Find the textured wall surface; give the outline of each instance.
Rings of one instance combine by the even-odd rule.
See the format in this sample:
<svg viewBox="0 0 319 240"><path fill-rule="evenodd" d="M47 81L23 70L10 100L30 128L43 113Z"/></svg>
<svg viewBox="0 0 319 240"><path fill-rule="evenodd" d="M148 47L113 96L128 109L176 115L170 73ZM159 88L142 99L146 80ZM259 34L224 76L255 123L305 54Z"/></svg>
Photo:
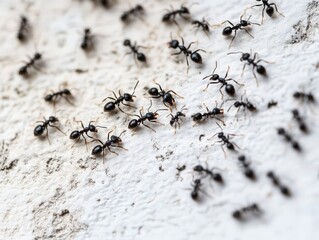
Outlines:
<svg viewBox="0 0 319 240"><path fill-rule="evenodd" d="M285 18L275 13L273 18L265 17L263 25L251 27L252 38L243 31L239 31L232 47L228 49L230 40L221 34L224 25L214 27L208 36L194 29L189 22L178 19L180 26L161 24L161 18L170 4L177 8L182 4L177 1L118 1L108 10L89 2L64 0L44 1L0 0L0 84L0 221L0 239L220 239L302 239L313 240L319 237L319 153L318 142L319 130L318 105L294 100L292 94L296 91L312 92L318 101L319 53L319 2L310 0L274 1ZM176 134L169 124L168 112L160 112L159 121L165 125L151 125L157 132L141 127L137 132L127 131L122 135L123 146L129 150L116 149L117 155L106 152L105 159L92 157L91 150L97 143L89 143L87 151L82 140L74 146L68 136L72 130L79 129L81 125L74 120L81 120L86 124L92 120L109 129L100 129L97 136L104 142L110 129L115 135L123 131L132 117L122 113L110 114L103 112L102 100L118 90L131 92L137 80L139 80L134 104L138 109L122 108L131 114L142 107L147 110L149 103L147 91L156 81L166 89L172 89L184 98L176 98L177 110L186 105L186 116ZM220 131L213 118L195 126L190 117L194 112L204 111L203 102L211 109L222 100L216 84L203 91L208 82L201 79L212 72L216 60L219 74L224 75L229 64L229 76L244 84L240 89L235 83L237 100L244 94L259 110L254 114L241 112L235 117L236 109L227 110L233 102L225 102L224 132L239 134L232 139L241 148L234 152L226 151L226 157L213 136ZM259 3L252 0L206 0L196 4L185 2L195 19L206 18L212 25L228 20L236 23L246 7ZM195 41L191 49L204 48L202 67L191 62L188 74L185 59L169 55L174 52L166 46L171 34L175 39L182 35L187 43ZM193 201L190 196L192 180L199 177L191 168L200 163L218 168L226 183L222 187L209 178L203 179L199 202ZM249 65L241 78L243 63L239 61L240 55L227 55L228 51L258 51L259 57L274 63L264 65L267 69L267 77L259 77L258 88ZM51 144L34 136L33 131L37 121L54 114L59 119L61 128L67 135L50 128L49 133ZM16 73L28 56L32 56L37 51L43 54L44 67L27 80ZM137 65L122 44L126 37L148 48L142 49L148 60L147 66ZM62 99L54 106L45 102L42 98L52 90L58 90L60 86L66 86L72 90L74 107ZM262 215L241 223L232 218L232 211L256 202L262 210ZM33 27L33 36L26 44L19 43L15 37L21 13L27 15ZM127 26L119 20L121 13L137 3L142 3L146 11L144 19L137 19ZM267 170L273 170L292 191L292 198L286 198L274 187L266 176ZM79 48L84 27L90 27L95 36L96 48L87 55ZM246 155L257 175L257 181L253 182L244 177L237 160L239 152ZM276 129L284 126L300 143L303 149L300 154L276 134ZM290 115L293 108L298 108L310 129L310 134L302 134ZM260 22L262 8L256 8L245 13L254 22ZM161 101L154 99L152 110L163 108ZM178 177L176 167L186 164L186 168ZM279 102L276 107L268 109L267 104L272 100ZM84 69L85 73L77 73L74 69ZM206 135L199 141L200 134Z"/></svg>

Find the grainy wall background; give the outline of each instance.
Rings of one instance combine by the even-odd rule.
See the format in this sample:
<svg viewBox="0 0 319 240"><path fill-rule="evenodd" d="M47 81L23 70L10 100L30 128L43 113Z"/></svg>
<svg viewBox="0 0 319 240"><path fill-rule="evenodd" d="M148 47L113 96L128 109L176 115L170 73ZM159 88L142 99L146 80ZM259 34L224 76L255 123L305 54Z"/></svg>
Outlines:
<svg viewBox="0 0 319 240"><path fill-rule="evenodd" d="M98 7L90 1L76 1L66 0L44 1L0 0L0 83L0 140L0 239L225 239L302 239L313 240L319 237L319 162L318 137L319 131L318 106L296 101L291 97L296 90L312 92L318 100L319 36L319 2L310 0L274 1L285 16L265 17L264 25L252 27L253 40L244 32L240 32L229 50L229 40L220 34L224 26L213 29L209 37L200 31L196 33L189 23L180 20L181 31L174 25L168 26L161 23L161 17L169 6L180 7L180 1L118 1L109 9ZM119 156L107 152L105 160L89 155L95 144L90 142L87 152L83 141L71 148L73 143L68 137L71 131L81 127L74 119L87 123L92 120L109 129L99 129L98 136L104 141L111 128L117 135L126 128L131 117L119 112L113 115L103 113L102 99L112 96L111 90L132 91L137 80L140 81L136 91L135 107L147 109L149 104L146 90L154 85L154 80L167 89L172 89L185 98L176 98L178 110L185 104L187 117L175 134L169 123L168 112L160 112L159 121L166 125L153 125L157 133L143 127L137 132L127 131L122 137L124 146L128 151L118 149ZM207 82L201 79L212 72L215 61L218 61L218 71L222 76L230 65L229 76L244 84L243 88L237 88L237 98L244 94L260 110L255 114L240 114L235 118L235 108L225 114L225 132L240 134L233 139L251 162L258 178L254 183L244 177L237 162L237 153L227 152L227 157L211 136L220 131L212 118L202 124L194 125L190 118L191 114L203 110L203 102L211 108L221 101L217 86L213 85L203 92ZM212 1L206 0L190 6L192 16L198 19L206 18L212 25L228 20L236 23L245 8L258 2L251 0ZM175 38L183 36L186 42L196 41L195 47L208 51L202 54L204 64L201 68L192 62L188 74L184 60L176 61L166 43L170 40L170 33ZM225 186L220 186L207 178L203 180L203 192L198 203L190 198L191 181L198 176L191 170L198 162L220 169L225 181ZM241 77L242 63L237 55L226 55L232 51L249 51L251 49L274 64L266 64L268 78L259 77L258 88L249 67ZM41 52L46 66L30 79L23 79L16 73L22 62L37 51ZM34 137L33 132L37 120L54 115L59 118L61 128L68 136L52 129L48 130L51 143ZM262 216L243 223L236 222L231 216L232 210L257 202L263 211ZM148 66L136 65L132 56L125 56L126 50L121 43L127 38L149 48L143 50L148 60ZM43 100L44 95L64 85L72 90L74 106L62 100L54 107ZM147 11L143 21L138 19L128 26L123 25L119 19L121 12L140 2ZM33 27L33 37L25 44L20 44L15 37L21 14L28 16ZM276 127L285 126L301 144L303 152L298 154L276 134ZM87 55L79 48L84 27L89 27L96 36L96 49ZM293 197L287 200L266 177L267 170L273 170L293 192ZM310 127L310 132L307 136L300 132L291 115L291 108L298 108ZM260 22L261 9L247 10L253 22ZM267 103L272 100L279 102L277 107L267 109ZM178 178L176 167L186 164L186 168ZM162 108L161 102L154 100L152 109ZM85 69L83 74L76 73L74 69ZM232 102L226 102L225 112ZM199 141L199 134L206 135ZM193 2L184 2L186 7ZM134 109L124 109L133 113Z"/></svg>

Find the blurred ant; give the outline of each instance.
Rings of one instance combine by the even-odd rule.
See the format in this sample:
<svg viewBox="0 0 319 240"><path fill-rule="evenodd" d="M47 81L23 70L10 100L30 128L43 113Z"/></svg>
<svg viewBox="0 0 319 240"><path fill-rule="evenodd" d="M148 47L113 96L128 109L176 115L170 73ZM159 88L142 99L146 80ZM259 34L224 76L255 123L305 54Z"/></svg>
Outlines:
<svg viewBox="0 0 319 240"><path fill-rule="evenodd" d="M55 128L64 134L65 134L60 128L52 124L59 122L58 118L54 117L55 116L50 116L48 120L47 121L44 117L44 121L38 121L36 122L40 122L43 124L37 125L34 129L34 136L38 136L37 137L41 136L44 132L46 129L46 137L49 143L50 143L50 141L48 137L48 126Z"/></svg>
<svg viewBox="0 0 319 240"><path fill-rule="evenodd" d="M180 176L180 173L186 169L186 165L179 166L179 164L176 168L177 171L176 176L178 180Z"/></svg>
<svg viewBox="0 0 319 240"><path fill-rule="evenodd" d="M208 22L203 18L202 21L198 20L192 20L192 22L191 23L196 26L197 29L201 28L206 35L208 36L208 34L210 31L210 26Z"/></svg>
<svg viewBox="0 0 319 240"><path fill-rule="evenodd" d="M94 139L94 141L96 141L100 142L101 145L98 145L94 147L92 151L92 155L100 155L102 152L103 156L103 160L104 158L104 152L107 147L108 151L117 155L119 155L119 154L111 150L111 147L115 147L125 149L123 150L128 150L123 147L119 145L122 143L121 135L126 131L124 130L119 136L115 136L115 135L110 136L111 130L108 134L106 142L104 144L101 140L97 139Z"/></svg>
<svg viewBox="0 0 319 240"><path fill-rule="evenodd" d="M208 175L215 181L222 184L223 183L223 179L220 173L214 173L213 170L215 169L210 170L210 169L207 168L209 167L204 168L204 167L200 165L196 165L193 169L195 171L201 174L206 174L207 177Z"/></svg>
<svg viewBox="0 0 319 240"><path fill-rule="evenodd" d="M198 201L198 192L201 191L201 185L202 187L201 180L202 179L196 179L194 180L192 185L193 189L191 193L191 198L196 201L197 199Z"/></svg>
<svg viewBox="0 0 319 240"><path fill-rule="evenodd" d="M216 107L211 110L209 110L207 106L204 103L205 109L206 107L207 112L203 113L196 113L191 116L193 121L197 123L201 121L205 118L213 118L223 123L223 125L225 125L224 121L215 116L218 115L222 115L222 117L224 113L224 109L221 108L223 104L223 102L219 108L217 106L217 100L216 102Z"/></svg>
<svg viewBox="0 0 319 240"><path fill-rule="evenodd" d="M283 128L278 128L277 131L278 135L283 136L285 140L289 143L291 143L291 144L293 148L294 149L299 152L303 151L302 150L298 142L292 138L292 136Z"/></svg>
<svg viewBox="0 0 319 240"><path fill-rule="evenodd" d="M232 107L238 108L236 115L237 115L240 109L243 108L244 113L246 108L247 109L251 112L256 112L257 110L257 108L250 102L249 102L247 98L245 102L244 103L243 98L241 95L241 99L240 101L236 101L235 100L236 99L228 99L227 101L235 101L235 102L234 103L234 104L229 107L227 111L228 113Z"/></svg>
<svg viewBox="0 0 319 240"><path fill-rule="evenodd" d="M188 45L187 49L185 46L183 37L182 39L181 37L182 43L182 45L179 45L179 41L177 40L172 39L168 44L169 46L169 48L177 49L177 47L180 51L181 52L170 54L173 55L178 55L182 53L184 54L186 59L187 65L189 67L188 57L190 56L190 59L194 62L198 64L202 64L202 58L200 54L197 52L201 51L206 52L205 50L200 49L194 50L196 51L189 50L192 44L196 42L192 42Z"/></svg>
<svg viewBox="0 0 319 240"><path fill-rule="evenodd" d="M38 71L40 71L39 66L36 64L41 60L42 56L40 53L35 53L33 57L34 58L31 58L29 62L25 62L27 63L19 69L18 74L24 77L27 77L30 73L30 69L32 68Z"/></svg>
<svg viewBox="0 0 319 240"><path fill-rule="evenodd" d="M97 126L96 126L91 123L95 121L90 121L88 126L86 127L85 128L82 121L80 121L82 128L82 130L76 130L72 131L70 135L70 139L75 140L76 140L75 144L76 143L80 140L81 136L82 136L85 142L86 147L87 149L87 141L84 135L84 134L88 137L92 139L95 139L88 134L89 132L93 133L97 133L98 132L97 128L105 128L107 127Z"/></svg>
<svg viewBox="0 0 319 240"><path fill-rule="evenodd" d="M268 109L272 107L277 106L278 103L277 102L272 100L272 101L269 102L267 106L268 108Z"/></svg>
<svg viewBox="0 0 319 240"><path fill-rule="evenodd" d="M127 93L121 94L120 90L119 89L119 94L118 98L113 90L112 92L115 98L109 97L105 98L102 102L103 102L107 99L110 99L114 101L107 102L104 107L104 111L106 112L110 112L114 111L116 106L117 106L120 111L124 113L125 113L120 107L120 103L121 103L126 106L130 107L135 108L135 107L128 104L124 103L124 101L129 102L134 102L133 98L136 97L134 94L139 81L138 80L136 84L134 87L132 94Z"/></svg>
<svg viewBox="0 0 319 240"><path fill-rule="evenodd" d="M162 18L162 22L168 23L172 22L179 26L175 19L177 15L178 15L184 19L187 20L187 17L189 17L190 13L189 9L183 6L181 6L180 9L174 10L172 10L165 14Z"/></svg>
<svg viewBox="0 0 319 240"><path fill-rule="evenodd" d="M267 177L271 180L274 185L280 189L280 191L284 196L289 197L291 196L291 192L288 187L285 186L281 184L280 180L279 179L274 173L275 172L269 171L268 170Z"/></svg>
<svg viewBox="0 0 319 240"><path fill-rule="evenodd" d="M259 207L255 202L254 204L252 204L246 207L244 207L238 210L235 210L232 215L236 220L244 220L245 215L248 213L254 213L252 214L257 215L261 213L261 211Z"/></svg>
<svg viewBox="0 0 319 240"><path fill-rule="evenodd" d="M30 25L28 20L25 16L21 16L19 30L18 28L17 39L21 42L23 42L27 40L30 34L29 33L30 29Z"/></svg>
<svg viewBox="0 0 319 240"><path fill-rule="evenodd" d="M156 112L163 110L165 111L167 109L158 109L158 110L154 112L150 112L150 108L152 107L152 101L151 103L146 114L144 116L141 111L141 110L139 111L140 115L132 115L137 117L137 119L134 119L130 120L128 127L130 129L135 129L141 124L155 132L156 132L155 130L144 123L147 119L149 122L161 124L160 122L156 121L159 114Z"/></svg>
<svg viewBox="0 0 319 240"><path fill-rule="evenodd" d="M270 17L272 17L274 13L274 10L276 10L277 13L284 17L284 15L278 11L277 5L274 3L267 3L270 1L268 0L255 0L259 2L261 1L262 3L263 4L259 4L251 6L250 8L256 7L263 6L262 14L262 18L261 23L263 23L264 15L265 9L267 14ZM273 5L274 7L272 7ZM275 9L273 8L275 7Z"/></svg>
<svg viewBox="0 0 319 240"><path fill-rule="evenodd" d="M294 109L293 111L292 109L293 119L295 119L299 125L299 128L302 132L307 133L308 133L308 128L305 122L304 121L304 120L300 115L299 111L296 109Z"/></svg>
<svg viewBox="0 0 319 240"><path fill-rule="evenodd" d="M137 50L140 48L141 48L141 46L137 46L136 43L133 45L132 45L130 40L128 39L124 40L124 41L123 45L129 47L131 51L132 52L126 54L130 54L133 53L134 60L135 59L136 59L141 62L146 62L146 56L142 53Z"/></svg>
<svg viewBox="0 0 319 240"><path fill-rule="evenodd" d="M71 96L72 97L71 91L68 89L64 89L57 92L54 92L51 94L46 95L44 99L47 102L52 102L54 105L61 97L64 98L69 104L73 105L74 104L70 102L68 98L69 97Z"/></svg>
<svg viewBox="0 0 319 240"><path fill-rule="evenodd" d="M124 22L128 23L131 19L133 17L138 17L136 16L144 14L144 8L140 5L136 5L136 6L127 11L124 12L121 16L121 20Z"/></svg>
<svg viewBox="0 0 319 240"><path fill-rule="evenodd" d="M243 16L240 17L240 21L239 23L235 25L231 22L228 20L227 20L221 24L228 22L231 26L224 28L222 34L225 36L230 36L234 30L235 33L230 43L229 48L230 48L237 34L237 31L240 30L245 30L248 35L253 38L254 38L245 27L252 25L259 25L261 24L251 22L248 20L252 17L251 16L246 20L242 20Z"/></svg>
<svg viewBox="0 0 319 240"><path fill-rule="evenodd" d="M175 132L176 132L177 124L180 129L180 122L182 117L186 117L186 115L182 112L185 110L187 110L184 105L179 112L178 110L175 115L169 114L170 117L171 115L170 125L175 128Z"/></svg>
<svg viewBox="0 0 319 240"><path fill-rule="evenodd" d="M235 89L233 85L227 82L229 81L233 81L237 84L241 86L243 85L239 83L235 80L231 78L227 78L230 68L229 65L225 76L226 77L220 77L220 75L216 74L215 73L216 70L218 65L217 66L217 61L216 61L214 70L212 74L205 77L203 79L209 78L209 82L204 90L204 91L208 88L210 84L218 84L218 83L222 84L219 90L222 96L222 100L224 95L221 90L224 86L227 94L231 96L235 95Z"/></svg>
<svg viewBox="0 0 319 240"><path fill-rule="evenodd" d="M160 91L155 87L150 88L148 91L148 92L151 96L151 98L162 98L162 101L165 106L169 108L175 104L175 100L172 95L171 93L172 93L180 97L177 93L172 90L168 90L168 91L163 90L160 84L156 83L155 84L159 86ZM169 105L169 106L167 105L168 103Z"/></svg>
<svg viewBox="0 0 319 240"><path fill-rule="evenodd" d="M308 93L297 91L293 94L293 96L294 98L299 100L306 101L311 102L309 103L314 103L316 102L314 97L312 93Z"/></svg>
<svg viewBox="0 0 319 240"><path fill-rule="evenodd" d="M94 36L92 34L90 29L89 28L85 28L84 31L83 39L81 44L81 48L85 51L89 51L93 49L94 47Z"/></svg>
<svg viewBox="0 0 319 240"><path fill-rule="evenodd" d="M247 65L252 65L253 67L252 71L257 84L258 86L258 80L257 78L254 70L256 69L256 72L261 75L265 76L267 75L266 70L266 68L262 65L259 64L259 62L264 61L262 62L271 63L267 61L262 59L255 61L257 56L257 53L255 53L253 58L251 58L251 54L250 53L236 52L230 52L232 53L228 53L228 55L233 54L238 54L238 53L242 54L240 61L246 61L246 62L243 67L242 72L242 77L246 66Z"/></svg>
<svg viewBox="0 0 319 240"><path fill-rule="evenodd" d="M226 156L226 154L223 147L225 144L227 148L232 151L235 151L235 145L238 149L239 147L236 143L229 141L230 137L233 136L238 136L235 134L227 134L227 137L226 135L223 131L222 127L216 122L216 123L221 130L221 132L219 132L213 135L211 138L214 138L217 134L218 139L220 139L220 140L215 142L213 145L216 143L222 143L221 147L223 151L225 156Z"/></svg>
<svg viewBox="0 0 319 240"><path fill-rule="evenodd" d="M242 155L238 157L238 159L242 166L244 170L244 175L248 178L252 180L256 180L256 177L254 171L251 169L250 164L251 163L247 162L246 157L243 155Z"/></svg>

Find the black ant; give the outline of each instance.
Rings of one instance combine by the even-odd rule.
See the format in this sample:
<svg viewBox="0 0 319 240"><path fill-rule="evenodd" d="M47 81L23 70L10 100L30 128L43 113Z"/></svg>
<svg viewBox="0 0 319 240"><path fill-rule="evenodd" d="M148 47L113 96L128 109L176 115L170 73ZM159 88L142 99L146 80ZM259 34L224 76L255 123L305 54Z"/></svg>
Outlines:
<svg viewBox="0 0 319 240"><path fill-rule="evenodd" d="M227 137L223 131L222 127L216 122L216 123L221 130L221 132L217 133L212 136L212 138L217 135L218 139L221 139L213 144L218 143L222 143L221 147L223 151L225 156L226 156L226 154L223 148L223 145L227 145L226 146L229 150L234 151L235 149L235 145L238 149L239 147L236 143L229 141L230 137L233 136L238 136L235 134L227 134Z"/></svg>
<svg viewBox="0 0 319 240"><path fill-rule="evenodd" d="M121 94L120 89L119 91L119 96L117 97L114 91L112 91L115 98L109 97L105 98L103 101L103 103L106 99L110 99L114 101L107 102L104 107L104 111L107 112L112 112L115 108L117 106L121 112L125 113L120 107L120 103L121 103L126 106L136 108L132 106L125 103L124 102L124 101L128 102L132 102L134 101L133 98L136 97L134 94L139 81L137 81L137 82L132 93L132 94L127 93Z"/></svg>
<svg viewBox="0 0 319 240"><path fill-rule="evenodd" d="M179 41L177 40L172 40L168 43L169 47L170 48L177 49L177 48L181 51L177 53L173 53L172 55L178 55L182 53L184 54L187 62L187 66L189 67L188 57L190 56L190 59L194 62L198 64L202 64L202 58L200 54L198 52L200 51L207 52L201 49L194 50L196 51L189 50L192 44L196 42L191 42L186 49L183 37L182 40L182 45L179 45Z"/></svg>
<svg viewBox="0 0 319 240"><path fill-rule="evenodd" d="M271 171L270 170L267 174L267 177L270 178L273 184L280 189L281 193L287 197L290 197L291 196L291 192L288 187L285 186L281 184L281 183L277 176Z"/></svg>
<svg viewBox="0 0 319 240"><path fill-rule="evenodd" d="M272 107L277 106L278 103L277 102L272 100L272 101L269 102L267 106L268 108L268 109Z"/></svg>
<svg viewBox="0 0 319 240"><path fill-rule="evenodd" d="M198 192L201 191L201 185L202 187L201 180L202 179L196 179L194 180L192 185L193 189L191 193L191 195L192 199L196 201L197 199L198 201Z"/></svg>
<svg viewBox="0 0 319 240"><path fill-rule="evenodd" d="M245 27L249 26L253 24L254 25L261 25L257 23L253 23L248 20L252 17L251 16L246 20L242 20L243 16L240 17L240 21L239 23L235 25L227 19L224 23L228 22L231 26L224 28L222 34L225 36L230 36L234 30L235 33L230 43L229 48L231 47L232 43L234 40L237 34L237 31L240 30L245 30L248 35L253 38L254 38L248 31Z"/></svg>
<svg viewBox="0 0 319 240"><path fill-rule="evenodd" d="M292 110L293 117L297 122L299 124L299 128L302 132L306 133L308 132L308 128L302 117L301 118L299 111L297 109L293 109L295 110Z"/></svg>
<svg viewBox="0 0 319 240"><path fill-rule="evenodd" d="M315 99L312 93L308 93L297 91L293 94L293 96L295 99L299 99L303 101L305 101L305 100L311 103L315 103Z"/></svg>
<svg viewBox="0 0 319 240"><path fill-rule="evenodd" d="M74 104L70 102L68 98L69 97L71 96L72 97L71 91L68 89L65 89L61 90L57 92L50 94L46 95L44 99L45 101L49 102L53 102L55 104L59 98L63 97L69 104L73 105Z"/></svg>
<svg viewBox="0 0 319 240"><path fill-rule="evenodd" d="M30 25L28 20L25 16L21 16L20 24L19 29L17 35L17 39L21 42L22 42L26 41L29 36Z"/></svg>
<svg viewBox="0 0 319 240"><path fill-rule="evenodd" d="M172 10L165 14L162 18L162 22L168 23L173 22L178 26L178 24L175 19L177 15L178 15L186 20L187 18L186 19L185 15L187 15L187 17L191 14L190 13L189 9L183 6L181 6L181 8L176 10Z"/></svg>
<svg viewBox="0 0 319 240"><path fill-rule="evenodd" d="M131 50L131 52L127 54L129 54L133 53L134 59L136 59L141 62L146 62L146 56L142 53L137 50L140 48L141 48L141 46L137 46L136 43L133 45L132 45L130 40L129 39L125 39L127 40L124 40L123 45L129 47Z"/></svg>
<svg viewBox="0 0 319 240"><path fill-rule="evenodd" d="M256 178L254 171L251 169L250 164L251 163L247 162L246 157L243 155L242 155L238 157L238 159L244 169L244 175L248 178L252 180L255 180Z"/></svg>
<svg viewBox="0 0 319 240"><path fill-rule="evenodd" d="M155 132L156 132L154 129L145 124L144 125L144 121L148 120L150 122L161 124L157 121L156 121L159 114L156 112L163 110L167 110L165 109L158 109L158 110L154 112L150 112L150 108L152 107L152 101L149 108L148 107L148 111L144 116L141 111L141 110L139 111L140 115L132 115L137 117L137 119L134 119L130 120L128 127L130 129L135 129L141 124Z"/></svg>
<svg viewBox="0 0 319 240"><path fill-rule="evenodd" d="M140 5L136 5L136 6L127 11L126 11L121 15L121 19L123 22L127 22L129 21L131 16L135 16L136 18L136 16L144 14L144 8Z"/></svg>
<svg viewBox="0 0 319 240"><path fill-rule="evenodd" d="M209 110L207 106L204 103L205 109L206 107L207 112L201 113L196 113L191 116L193 121L197 123L201 121L206 118L213 118L223 123L223 125L225 125L224 121L215 116L220 115L224 116L223 115L224 113L224 109L221 108L223 104L223 102L219 108L217 106L217 100L216 102L216 107L211 110Z"/></svg>
<svg viewBox="0 0 319 240"><path fill-rule="evenodd" d="M242 75L243 75L246 65L252 65L253 67L253 74L257 84L258 86L258 81L254 70L256 69L256 72L261 75L265 76L267 75L266 70L266 68L262 65L259 64L259 62L264 61L262 62L271 63L265 60L261 59L260 59L257 61L255 61L257 56L257 53L255 53L253 58L251 58L251 54L250 53L236 52L231 52L233 53L228 53L228 55L233 54L238 54L238 53L242 54L240 61L246 61L246 62L243 67L242 71Z"/></svg>
<svg viewBox="0 0 319 240"><path fill-rule="evenodd" d="M218 83L222 84L219 90L222 96L222 100L224 95L221 90L224 86L227 94L231 96L235 95L235 89L233 85L227 82L232 81L241 86L243 85L241 84L240 84L235 80L231 78L227 78L230 68L229 65L225 76L226 77L220 77L220 75L214 73L217 68L217 61L216 61L214 70L212 74L205 77L203 79L209 78L210 82L209 82L204 90L204 91L208 88L210 84L218 84Z"/></svg>
<svg viewBox="0 0 319 240"><path fill-rule="evenodd" d="M64 132L58 127L52 124L59 122L58 118L54 117L55 116L50 116L48 120L47 121L44 117L44 121L38 121L36 122L40 122L43 124L37 125L34 129L34 136L38 136L37 137L41 136L44 132L46 129L46 137L50 143L48 136L48 126L55 128L64 134Z"/></svg>
<svg viewBox="0 0 319 240"><path fill-rule="evenodd" d="M212 168L212 170L211 170L206 167L205 169L204 167L200 165L196 165L193 169L195 171L201 174L206 174L207 177L208 175L215 181L219 183L223 183L223 179L220 173L214 173Z"/></svg>
<svg viewBox="0 0 319 240"><path fill-rule="evenodd" d="M89 28L85 28L84 31L83 40L82 38L81 48L86 51L92 50L94 46L94 38L93 40L94 36L92 34L90 29Z"/></svg>
<svg viewBox="0 0 319 240"><path fill-rule="evenodd" d="M165 106L169 108L169 107L174 105L175 101L171 93L176 94L174 95L180 96L177 93L172 90L168 90L168 91L163 90L160 84L156 83L154 84L158 85L159 89L155 87L150 88L148 91L148 92L151 96L151 98L162 98L162 101ZM166 105L169 104L169 106Z"/></svg>
<svg viewBox="0 0 319 240"><path fill-rule="evenodd" d="M29 74L29 69L34 68L36 70L40 71L39 66L38 68L37 63L41 60L42 56L40 53L35 53L33 57L34 58L31 58L29 62L28 62L23 66L19 69L18 74L22 76L27 77Z"/></svg>
<svg viewBox="0 0 319 240"><path fill-rule="evenodd" d="M237 114L242 107L245 112L245 109L247 109L251 112L256 112L257 110L257 109L251 102L250 103L246 97L246 99L245 103L242 99L242 96L240 101L235 101L233 105L232 105L228 108L227 112L229 112L232 107L238 108L236 115L237 115ZM230 100L226 100L229 101L235 100L233 99L228 99Z"/></svg>
<svg viewBox="0 0 319 240"><path fill-rule="evenodd" d="M290 143L291 143L292 146L296 151L301 152L302 150L298 142L292 138L292 136L283 128L278 128L277 131L278 135L283 136L286 141Z"/></svg>
<svg viewBox="0 0 319 240"><path fill-rule="evenodd" d="M123 131L119 136L115 136L115 135L110 136L111 131L112 132L111 130L108 134L106 142L104 144L101 140L97 139L93 139L96 141L100 142L101 145L98 145L94 147L92 151L92 155L101 155L99 154L103 153L103 159L104 157L104 152L107 147L108 151L117 155L119 154L111 150L111 147L115 147L124 149L127 150L123 147L119 145L122 143L121 135L126 131Z"/></svg>
<svg viewBox="0 0 319 240"><path fill-rule="evenodd" d="M84 134L88 137L92 139L95 139L88 134L89 132L93 133L97 133L98 132L97 128L105 128L107 127L97 126L93 125L92 122L94 121L90 121L88 126L86 127L85 128L82 121L79 122L81 122L82 130L76 130L72 131L70 135L70 139L75 140L76 140L77 143L79 141L81 136L82 136L84 140L86 145L87 145L87 141L84 135Z"/></svg>
<svg viewBox="0 0 319 240"><path fill-rule="evenodd" d="M176 130L177 124L180 129L180 124L179 120L180 121L182 117L186 117L186 116L183 112L184 110L188 110L185 107L184 105L179 112L178 110L175 115L169 114L169 116L171 116L170 124L173 128L174 125L175 129L176 132Z"/></svg>
<svg viewBox="0 0 319 240"><path fill-rule="evenodd" d="M198 29L201 28L202 28L203 31L207 36L210 31L210 26L208 22L204 19L201 20L203 21L197 20L192 20L192 22L190 22L198 28Z"/></svg>
<svg viewBox="0 0 319 240"><path fill-rule="evenodd" d="M245 215L250 212L251 213L256 214L254 215L262 213L261 212L261 211L259 207L255 202L254 204L252 204L246 207L244 207L238 210L235 210L232 214L233 217L238 220L243 220Z"/></svg>
<svg viewBox="0 0 319 240"><path fill-rule="evenodd" d="M274 3L267 3L270 1L268 0L255 0L259 2L261 1L262 3L263 4L259 4L252 6L251 7L251 8L256 7L263 6L262 15L262 19L261 23L263 23L264 15L265 9L267 14L270 17L272 17L274 13L274 10L276 10L277 13L284 17L284 15L279 12L276 4ZM273 5L274 7L272 7ZM273 8L275 7L275 9Z"/></svg>

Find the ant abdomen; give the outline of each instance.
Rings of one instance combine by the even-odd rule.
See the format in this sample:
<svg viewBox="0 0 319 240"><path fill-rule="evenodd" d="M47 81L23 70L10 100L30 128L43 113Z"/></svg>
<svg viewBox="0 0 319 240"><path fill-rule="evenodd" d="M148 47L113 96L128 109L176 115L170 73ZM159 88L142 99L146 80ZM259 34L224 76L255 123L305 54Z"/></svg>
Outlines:
<svg viewBox="0 0 319 240"><path fill-rule="evenodd" d="M77 130L73 131L70 135L70 139L76 140L80 138L80 132Z"/></svg>
<svg viewBox="0 0 319 240"><path fill-rule="evenodd" d="M201 64L202 64L202 58L200 54L196 52L195 52L191 54L191 60L196 63Z"/></svg>
<svg viewBox="0 0 319 240"><path fill-rule="evenodd" d="M232 34L232 28L231 27L228 27L224 28L222 33L224 36L228 36Z"/></svg>
<svg viewBox="0 0 319 240"><path fill-rule="evenodd" d="M42 125L39 125L35 127L34 132L34 136L38 136L42 135L45 129Z"/></svg>
<svg viewBox="0 0 319 240"><path fill-rule="evenodd" d="M115 103L113 102L109 102L105 104L104 109L105 112L110 112L114 110L115 108Z"/></svg>
<svg viewBox="0 0 319 240"><path fill-rule="evenodd" d="M229 84L228 83L225 87L225 89L226 93L232 96L233 95L235 95L235 89L233 85Z"/></svg>
<svg viewBox="0 0 319 240"><path fill-rule="evenodd" d="M100 145L98 145L94 147L91 154L94 155L98 155L102 153L103 151L103 147Z"/></svg>

